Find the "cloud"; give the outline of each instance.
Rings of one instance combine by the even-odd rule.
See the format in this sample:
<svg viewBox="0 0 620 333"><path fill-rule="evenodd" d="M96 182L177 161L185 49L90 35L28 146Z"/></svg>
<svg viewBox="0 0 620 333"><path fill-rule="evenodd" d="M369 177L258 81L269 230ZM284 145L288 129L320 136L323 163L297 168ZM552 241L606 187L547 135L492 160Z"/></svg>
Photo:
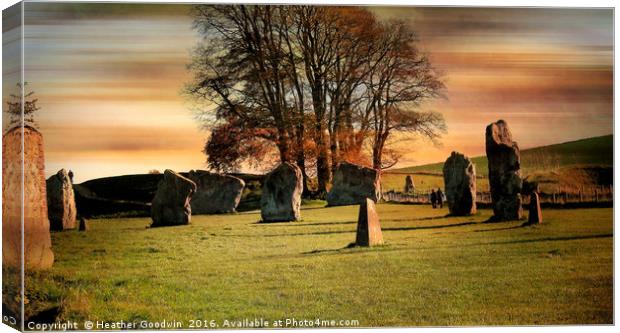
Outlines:
<svg viewBox="0 0 620 333"><path fill-rule="evenodd" d="M180 93L189 76L185 66L190 60L190 51L198 40L186 5L142 4L68 4L35 2L26 4L26 77L39 98L41 107L40 122L44 132L48 166L52 169L62 165L85 177L126 173L170 166L182 170L200 167L205 158L200 150L208 133L200 132L185 99ZM382 19L406 19L418 33L422 50L428 53L435 67L444 73L448 99L425 104L424 108L442 111L450 131L443 139L443 147L435 147L421 140L411 142L403 159L407 163L425 163L444 160L453 149L473 155L484 153L483 132L487 124L500 118L508 120L518 142L524 147L548 144L610 133L613 129L613 9L428 7L377 7L368 7ZM5 96L14 84L4 85ZM106 168L96 168L103 162Z"/></svg>

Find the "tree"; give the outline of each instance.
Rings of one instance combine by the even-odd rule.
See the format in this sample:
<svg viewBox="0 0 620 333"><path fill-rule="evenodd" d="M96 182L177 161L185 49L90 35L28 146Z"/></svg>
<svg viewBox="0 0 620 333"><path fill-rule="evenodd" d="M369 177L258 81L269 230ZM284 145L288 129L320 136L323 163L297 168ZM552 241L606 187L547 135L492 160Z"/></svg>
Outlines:
<svg viewBox="0 0 620 333"><path fill-rule="evenodd" d="M392 160L388 165L384 164L383 156L389 137L393 132L414 133L436 141L446 129L442 114L432 111L418 111L420 104L429 99L441 96L444 85L439 79L428 58L415 47L416 38L414 33L406 22L400 21L392 21L384 24L380 39L382 52L377 53L378 57L372 59L368 65L371 69L366 81L366 107L372 114L373 129L372 142L372 167L378 169L387 168L396 163Z"/></svg>
<svg viewBox="0 0 620 333"><path fill-rule="evenodd" d="M269 156L273 156L275 150L273 143L277 134L272 128L246 128L242 121L231 120L214 128L208 141L207 141L203 150L208 157L208 165L213 169L222 172L227 172L238 171L243 163L245 162L252 166L260 166L266 162L270 166L275 158L268 159Z"/></svg>
<svg viewBox="0 0 620 333"><path fill-rule="evenodd" d="M355 117L354 112L363 97L362 91L364 79L369 73L370 69L366 64L378 50L376 46L379 36L379 25L375 17L367 10L355 7L337 7L333 9L339 14L336 23L338 36L334 39L339 42L335 45L336 55L334 62L333 69L330 73L328 89L330 104L328 129L329 129L332 170L335 170L342 159L350 161L357 161L365 159L361 151L362 140L368 127L368 119L363 117ZM360 134L356 135L358 129Z"/></svg>
<svg viewBox="0 0 620 333"><path fill-rule="evenodd" d="M244 122L247 128L251 126L275 128L277 135L274 140L279 150L281 162L291 160L290 148L293 131L289 102L287 99L288 83L282 57L283 40L276 30L274 14L276 7L266 6L219 6L201 5L195 7L195 26L202 34L204 38L202 45L195 50L195 57L190 67L195 73L195 80L189 87L189 93L216 105L216 118L226 120L232 117L236 118L237 123Z"/></svg>
<svg viewBox="0 0 620 333"><path fill-rule="evenodd" d="M398 152L387 147L390 136L395 131L421 134L435 140L444 129L443 119L438 113L417 111L421 102L439 96L443 86L429 62L416 48L414 34L406 24L396 21L380 22L368 10L357 7L290 6L201 5L194 8L194 25L203 38L194 52L193 62L188 67L195 75L187 90L192 97L205 104L197 118L212 132L204 148L210 168L224 171L237 169L242 165L289 161L297 163L304 176L304 193L308 193L310 177L315 176L319 196L327 191L332 172L342 160L372 165L378 168L389 166L398 160ZM372 147L369 153L363 149L368 142ZM274 150L279 157L272 158Z"/></svg>
<svg viewBox="0 0 620 333"><path fill-rule="evenodd" d="M10 94L9 99L7 102L7 112L9 116L9 127L11 128L22 124L22 118L23 120L23 125L26 126L37 127L34 117L35 113L40 109L37 105L38 99L33 97L35 91L25 92L27 84L27 82L25 82L22 90L22 83L17 83L16 85L20 93L18 94ZM23 108L21 107L23 102Z"/></svg>

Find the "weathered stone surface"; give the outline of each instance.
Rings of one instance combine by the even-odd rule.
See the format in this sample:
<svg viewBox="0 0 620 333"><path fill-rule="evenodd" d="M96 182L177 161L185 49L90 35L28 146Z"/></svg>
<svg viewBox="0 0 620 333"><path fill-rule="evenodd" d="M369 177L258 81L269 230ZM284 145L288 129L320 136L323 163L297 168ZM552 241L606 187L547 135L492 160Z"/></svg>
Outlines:
<svg viewBox="0 0 620 333"><path fill-rule="evenodd" d="M54 256L52 251L46 194L46 184L44 172L44 164L43 137L37 130L26 125L23 129L23 175L22 171L22 127L16 127L6 132L3 136L3 190L2 213L3 243L3 265L16 268L21 267L22 235L21 215L22 209L22 180L24 185L23 248L25 261L24 265L27 270L50 268L54 261Z"/></svg>
<svg viewBox="0 0 620 333"><path fill-rule="evenodd" d="M381 199L380 184L380 172L374 169L361 166L346 162L342 162L338 167L334 174L333 181L333 185L331 190L327 196L327 201L329 206L334 206L363 204L367 198L377 202Z"/></svg>
<svg viewBox="0 0 620 333"><path fill-rule="evenodd" d="M266 175L262 189L261 202L261 216L263 222L277 222L296 221L300 219L300 214L301 196L303 189L302 171L295 164L288 163L283 163Z"/></svg>
<svg viewBox="0 0 620 333"><path fill-rule="evenodd" d="M488 161L489 179L494 214L493 219L497 221L504 220L512 220L522 218L522 201L521 194L522 182L520 174L520 152L517 143L513 141L512 135L506 122L502 120L489 124L486 129L486 153Z"/></svg>
<svg viewBox="0 0 620 333"><path fill-rule="evenodd" d="M79 231L88 231L89 229L87 222L87 221L84 217L80 217L79 222Z"/></svg>
<svg viewBox="0 0 620 333"><path fill-rule="evenodd" d="M411 193L415 191L415 185L413 179L411 175L407 175L405 179L405 185L404 192L407 193Z"/></svg>
<svg viewBox="0 0 620 333"><path fill-rule="evenodd" d="M476 174L475 165L471 162L469 158L462 154L457 152L452 152L451 156L444 162L443 172L445 192L450 212L451 215L462 216L476 214Z"/></svg>
<svg viewBox="0 0 620 333"><path fill-rule="evenodd" d="M356 240L355 244L358 246L375 246L383 244L382 232L378 215L376 211L375 202L372 200L367 198L360 206L358 218Z"/></svg>
<svg viewBox="0 0 620 333"><path fill-rule="evenodd" d="M151 215L153 222L150 227L182 225L189 224L191 219L191 209L190 202L192 194L196 192L196 184L192 181L171 170L165 170L163 179L159 184L154 198L152 202L151 211Z"/></svg>
<svg viewBox="0 0 620 333"><path fill-rule="evenodd" d="M76 228L76 219L77 213L76 208L75 197L72 183L68 174L65 169L61 169L58 173L48 178L46 182L47 190L47 196L48 214L51 230L59 231Z"/></svg>
<svg viewBox="0 0 620 333"><path fill-rule="evenodd" d="M537 192L533 192L530 194L530 198L529 211L528 220L527 224L531 225L534 224L539 224L543 221L541 208L540 205L540 201L539 196Z"/></svg>
<svg viewBox="0 0 620 333"><path fill-rule="evenodd" d="M196 183L197 187L196 193L192 194L191 205L192 214L207 214L230 213L234 212L241 198L245 183L244 181L236 177L228 175L223 175L201 170L193 170L189 172L188 178Z"/></svg>

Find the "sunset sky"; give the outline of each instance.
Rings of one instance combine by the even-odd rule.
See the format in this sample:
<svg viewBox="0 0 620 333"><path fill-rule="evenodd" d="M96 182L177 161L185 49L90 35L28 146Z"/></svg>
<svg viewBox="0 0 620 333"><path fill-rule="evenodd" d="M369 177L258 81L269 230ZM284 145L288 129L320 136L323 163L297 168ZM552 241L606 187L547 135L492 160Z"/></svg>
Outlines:
<svg viewBox="0 0 620 333"><path fill-rule="evenodd" d="M37 118L45 140L46 174L51 175L61 168L73 169L77 182L104 176L147 172L152 169L185 171L205 167L205 157L201 151L208 134L201 130L192 113L193 103L180 94L190 75L186 68L199 36L192 29L187 5L103 5L27 3L25 14L25 78L38 97L41 110ZM429 54L435 67L441 71L447 86L446 97L423 107L442 112L449 128L439 148L421 139L400 144L407 149L399 167L444 160L453 149L471 156L484 154L484 127L497 119L507 120L518 143L524 148L613 133L613 11L608 9L504 9L458 8L368 7L381 18L407 19L418 33L422 49ZM4 62L3 96L10 92L16 81L15 65ZM19 51L9 43L17 32L4 28L4 58Z"/></svg>

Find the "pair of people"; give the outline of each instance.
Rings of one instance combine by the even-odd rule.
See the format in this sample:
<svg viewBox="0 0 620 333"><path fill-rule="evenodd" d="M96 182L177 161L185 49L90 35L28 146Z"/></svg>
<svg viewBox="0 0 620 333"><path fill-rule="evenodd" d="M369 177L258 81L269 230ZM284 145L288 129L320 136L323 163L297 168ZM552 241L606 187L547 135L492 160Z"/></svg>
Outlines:
<svg viewBox="0 0 620 333"><path fill-rule="evenodd" d="M430 200L433 208L437 208L437 205L439 205L439 208L443 208L443 202L446 200L445 195L441 190L439 187L436 192L434 189L433 189L430 195Z"/></svg>

